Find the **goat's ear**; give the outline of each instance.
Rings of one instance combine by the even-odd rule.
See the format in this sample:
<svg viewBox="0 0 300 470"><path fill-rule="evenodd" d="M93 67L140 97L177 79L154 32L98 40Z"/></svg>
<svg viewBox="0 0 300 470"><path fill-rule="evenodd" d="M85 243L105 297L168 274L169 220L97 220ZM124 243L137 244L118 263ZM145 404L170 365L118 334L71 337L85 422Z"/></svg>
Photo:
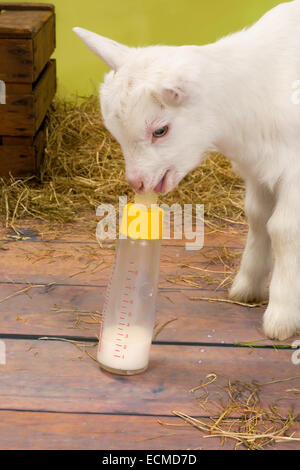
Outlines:
<svg viewBox="0 0 300 470"><path fill-rule="evenodd" d="M104 37L92 32L85 29L78 27L73 28L73 30L86 45L97 55L112 69L116 71L118 69L125 63L128 56L130 52L130 48L124 45L118 43L108 38Z"/></svg>
<svg viewBox="0 0 300 470"><path fill-rule="evenodd" d="M185 98L185 94L184 90L180 87L165 87L167 88L163 88L161 93L162 101L166 104L172 106L178 106L184 102Z"/></svg>

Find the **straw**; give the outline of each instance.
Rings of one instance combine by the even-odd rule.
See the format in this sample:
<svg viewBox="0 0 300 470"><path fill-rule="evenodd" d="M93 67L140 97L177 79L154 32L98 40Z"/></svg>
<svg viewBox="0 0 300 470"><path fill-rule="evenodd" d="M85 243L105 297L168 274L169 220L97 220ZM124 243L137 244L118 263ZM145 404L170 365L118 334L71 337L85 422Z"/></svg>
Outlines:
<svg viewBox="0 0 300 470"><path fill-rule="evenodd" d="M173 411L174 415L180 418L186 423L193 426L199 431L202 438L219 438L221 448L227 439L233 441L235 450L241 447L251 450L261 450L276 443L289 442L300 442L300 436L296 436L293 430L293 425L300 415L295 413L292 409L285 412L279 409L278 403L269 403L267 407L262 404L261 392L269 385L274 385L299 379L299 376L274 380L261 384L257 382L248 383L236 380L227 379L225 386L214 372L206 376L199 385L193 388L190 392L194 394L198 404L207 412L208 419L192 417L180 411ZM179 427L179 424L165 423L160 420L160 425ZM290 389L286 391L297 393L299 389ZM201 395L196 394L201 390ZM218 402L215 397L219 397Z"/></svg>

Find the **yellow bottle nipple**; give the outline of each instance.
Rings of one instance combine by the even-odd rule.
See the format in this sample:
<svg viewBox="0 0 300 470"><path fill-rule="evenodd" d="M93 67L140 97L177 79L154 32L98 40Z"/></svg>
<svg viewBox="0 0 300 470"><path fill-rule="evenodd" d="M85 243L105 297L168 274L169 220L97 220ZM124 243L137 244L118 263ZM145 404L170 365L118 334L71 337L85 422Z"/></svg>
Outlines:
<svg viewBox="0 0 300 470"><path fill-rule="evenodd" d="M136 194L134 204L127 204L124 209L120 230L121 234L134 239L149 240L157 240L162 238L163 224L163 211L157 206L157 196L154 192L142 195Z"/></svg>

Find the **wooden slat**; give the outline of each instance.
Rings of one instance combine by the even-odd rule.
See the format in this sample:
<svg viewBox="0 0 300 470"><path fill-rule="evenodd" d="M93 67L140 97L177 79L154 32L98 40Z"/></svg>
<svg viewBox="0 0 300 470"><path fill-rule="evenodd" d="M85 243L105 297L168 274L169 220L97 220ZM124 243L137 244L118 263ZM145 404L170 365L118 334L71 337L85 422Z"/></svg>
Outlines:
<svg viewBox="0 0 300 470"><path fill-rule="evenodd" d="M4 145L0 145L0 176L6 176L12 174L15 176L22 176L31 175L38 172L44 151L46 130L43 124L34 139L29 137L19 137L19 142L17 137L7 138L2 139Z"/></svg>
<svg viewBox="0 0 300 470"><path fill-rule="evenodd" d="M1 334L13 334L67 336L80 336L84 338L98 338L100 326L100 318L92 313L96 311L101 312L104 304L105 288L84 286L68 286L44 287L33 288L15 296L13 295L28 286L24 285L0 285L0 306ZM172 292L161 290L158 295L156 316L158 324L158 328L173 320L170 324L163 328L157 337L157 341L192 343L214 343L227 344L257 342L262 345L274 345L280 343L266 339L262 330L263 308L251 309L225 303L196 302L189 299L194 295L199 295L198 291L182 292ZM209 291L202 291L201 296L208 297L215 295ZM295 338L291 338L279 344L291 344Z"/></svg>
<svg viewBox="0 0 300 470"><path fill-rule="evenodd" d="M31 83L6 83L6 93L7 95L26 94L31 93L33 88L33 84Z"/></svg>
<svg viewBox="0 0 300 470"><path fill-rule="evenodd" d="M53 59L51 59L42 75L39 79L34 89L35 109L34 107L35 121L35 133L39 128L54 97L56 90L56 61Z"/></svg>
<svg viewBox="0 0 300 470"><path fill-rule="evenodd" d="M34 64L33 69L33 80L36 81L41 71L45 66L49 60L55 49L56 45L56 35L55 16L56 15L52 14L47 21L33 39L33 60Z"/></svg>
<svg viewBox="0 0 300 470"><path fill-rule="evenodd" d="M33 136L39 128L43 120L53 98L56 90L56 64L55 60L51 60L46 67L42 75L34 88L32 93L26 94L7 94L6 104L2 104L0 109L2 118L0 122L0 135L21 136Z"/></svg>
<svg viewBox="0 0 300 470"><path fill-rule="evenodd" d="M204 438L200 432L188 425L177 426L183 423L174 417L162 418L161 421L176 425L176 427L166 427L159 424L156 417L148 416L128 416L81 414L83 415L72 414L33 412L0 411L0 450L97 450L190 450L194 449L209 450L231 450L235 444L231 441L227 441L222 445L218 438ZM276 450L284 449L290 450L299 448L298 442L276 444ZM300 423L295 423L293 429L296 435L300 435Z"/></svg>
<svg viewBox="0 0 300 470"><path fill-rule="evenodd" d="M91 284L106 285L109 279L114 256L114 249L101 249L99 245L77 244L68 243L68 244L36 242L34 243L16 242L5 244L6 251L2 252L2 262L0 268L0 281L13 280L23 282L52 282L74 284ZM198 271L184 266L186 265L215 271L216 275L211 276L222 281L224 269L223 264L209 261L221 252L220 250L207 247L198 252L186 251L184 247L172 245L161 246L161 262L160 283L161 287L194 287L177 278L182 275L189 275L206 274L202 271ZM204 280L198 280L199 286L207 287ZM236 263L238 264L241 251L235 250L237 257ZM167 281L170 277L172 282Z"/></svg>
<svg viewBox="0 0 300 470"><path fill-rule="evenodd" d="M8 145L21 146L25 146L32 145L33 143L34 137L32 136L22 137L24 136L2 136L2 145L4 146Z"/></svg>
<svg viewBox="0 0 300 470"><path fill-rule="evenodd" d="M96 240L96 228L98 220L94 213L89 212L85 220L72 223L72 225L66 225L63 230L56 231L52 233L49 229L49 225L40 220L36 220L24 219L18 222L16 228L26 228L35 229L41 233L41 239L49 243L52 239L56 244L83 243L99 246ZM204 247L225 247L230 250L232 247L239 248L243 248L245 244L247 233L247 225L239 226L229 226L222 231L215 231L205 225ZM185 246L185 239L179 240L170 239L172 240L162 240L162 244L166 246L174 245L179 246ZM0 227L0 235L3 239L9 230ZM112 244L116 242L107 240L103 245ZM93 219L93 224L91 223Z"/></svg>
<svg viewBox="0 0 300 470"><path fill-rule="evenodd" d="M98 363L69 343L57 341L6 340L6 365L0 367L0 409L95 413L136 414L170 415L172 410L201 415L207 413L200 408L189 390L197 385L209 374L213 372L220 376L220 384L228 382L225 375L232 381L237 380L250 383L254 380L261 383L298 376L300 370L291 362L291 351L261 350L252 350L239 348L209 347L203 353L199 347L154 345L151 352L151 362L147 373L132 377L116 376L100 371ZM299 412L300 403L296 396L286 391L292 388L299 388L300 378L290 381L266 386L261 396L262 402L266 405L280 400L280 407L285 413L293 404ZM90 352L96 354L94 348Z"/></svg>
<svg viewBox="0 0 300 470"><path fill-rule="evenodd" d="M41 449L56 450L67 449L71 450L130 449L136 450L153 449L186 449L191 446L199 447L199 437L193 429L183 426L176 431L160 426L155 417L94 415L88 414L81 415L71 414L57 414L29 412L25 413L1 411L0 416L0 449L25 449L36 450ZM217 440L213 438L213 442L206 442L205 446L218 446ZM179 420L172 418L167 419L174 424L180 424Z"/></svg>
<svg viewBox="0 0 300 470"><path fill-rule="evenodd" d="M44 156L45 149L46 143L46 121L47 117L41 125L39 130L36 135L34 139L33 145L35 154L35 166L34 173L38 175L39 175L39 173Z"/></svg>
<svg viewBox="0 0 300 470"><path fill-rule="evenodd" d="M34 148L32 146L22 147L18 145L16 146L0 146L0 176L9 176L9 174L13 174L15 176L30 174L34 173L36 169L35 156Z"/></svg>
<svg viewBox="0 0 300 470"><path fill-rule="evenodd" d="M49 3L39 3L23 2L20 4L21 2L0 2L0 8L3 10L20 10L21 7L23 11L24 10L49 10L54 11L54 5Z"/></svg>
<svg viewBox="0 0 300 470"><path fill-rule="evenodd" d="M0 39L0 63L5 64L5 68L1 68L0 73L0 80L6 82L10 81L15 82L34 82L33 73L33 47L32 40L16 39L4 39Z"/></svg>
<svg viewBox="0 0 300 470"><path fill-rule="evenodd" d="M0 38L24 38L28 39L32 38L36 35L51 16L53 16L53 9L27 8L23 8L23 5L19 4L19 8L10 9L8 4L2 5L0 2L0 9L5 10L0 16Z"/></svg>
<svg viewBox="0 0 300 470"><path fill-rule="evenodd" d="M14 95L7 95L6 104L2 104L0 109L2 118L0 125L0 135L22 135L27 136L25 135L33 136L35 133L34 99L33 94L27 94L23 95L18 94Z"/></svg>

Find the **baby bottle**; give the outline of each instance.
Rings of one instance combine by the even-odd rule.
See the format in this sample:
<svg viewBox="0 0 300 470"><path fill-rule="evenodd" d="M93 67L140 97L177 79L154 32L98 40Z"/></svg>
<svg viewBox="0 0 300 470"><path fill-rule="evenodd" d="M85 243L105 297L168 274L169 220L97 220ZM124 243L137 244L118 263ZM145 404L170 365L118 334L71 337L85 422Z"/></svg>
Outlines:
<svg viewBox="0 0 300 470"><path fill-rule="evenodd" d="M134 375L145 371L148 365L155 319L156 298L159 273L160 255L160 245L162 236L163 212L155 203L154 194L146 197L137 196L135 203L126 205L123 215L120 232L126 238L118 239L115 260L110 283L107 290L103 313L97 357L101 368L114 374L127 375Z"/></svg>

